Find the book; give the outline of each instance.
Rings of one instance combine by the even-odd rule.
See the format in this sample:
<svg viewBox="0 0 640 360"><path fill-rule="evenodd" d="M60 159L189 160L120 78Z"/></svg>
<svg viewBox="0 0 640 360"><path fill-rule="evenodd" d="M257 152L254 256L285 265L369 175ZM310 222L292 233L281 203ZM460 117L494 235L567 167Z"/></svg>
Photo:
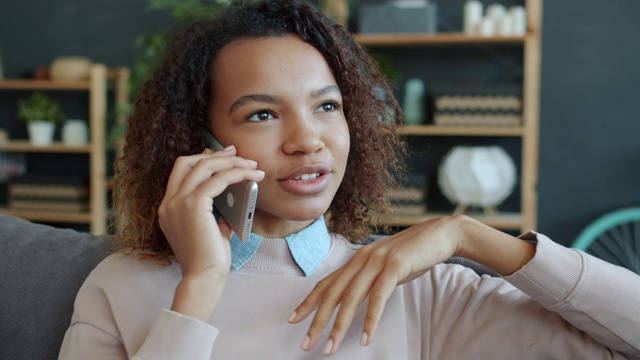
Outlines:
<svg viewBox="0 0 640 360"><path fill-rule="evenodd" d="M85 177L79 176L73 176L38 174L25 174L27 175L16 177L11 177L7 186L7 204L10 209L21 210L40 211L83 212L89 210L89 188Z"/></svg>

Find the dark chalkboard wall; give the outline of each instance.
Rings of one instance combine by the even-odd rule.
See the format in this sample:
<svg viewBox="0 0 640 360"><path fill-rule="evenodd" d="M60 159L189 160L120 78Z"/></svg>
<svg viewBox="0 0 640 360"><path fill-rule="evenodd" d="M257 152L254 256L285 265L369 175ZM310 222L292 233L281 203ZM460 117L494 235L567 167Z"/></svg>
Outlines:
<svg viewBox="0 0 640 360"><path fill-rule="evenodd" d="M580 2L568 1L545 1L543 28L541 91L541 118L539 200L539 229L563 243L573 240L580 230L601 213L626 205L640 204L640 46L637 40L640 36L640 2L635 0L597 1L585 0Z"/></svg>
<svg viewBox="0 0 640 360"><path fill-rule="evenodd" d="M584 226L603 212L622 206L640 203L640 118L638 110L640 103L640 47L636 39L640 37L640 0L618 0L609 2L585 0L579 2L546 0L544 7L541 89L539 208L538 229L564 245L570 243ZM7 77L19 77L41 65L47 65L58 55L83 55L111 66L130 66L135 55L134 38L142 34L155 32L172 24L171 18L166 13L145 11L145 0L0 0L0 41ZM0 105L0 127L10 128L11 133L23 131L8 123L13 121L15 110L3 101ZM445 6L447 26L456 26L459 22L449 6ZM459 9L463 1L455 0ZM0 92L1 97L12 96Z"/></svg>

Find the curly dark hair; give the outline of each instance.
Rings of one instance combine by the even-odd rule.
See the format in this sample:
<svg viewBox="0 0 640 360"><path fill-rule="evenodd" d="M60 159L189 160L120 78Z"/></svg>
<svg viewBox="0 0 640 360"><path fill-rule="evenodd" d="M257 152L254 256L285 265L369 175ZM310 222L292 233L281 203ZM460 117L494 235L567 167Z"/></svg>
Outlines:
<svg viewBox="0 0 640 360"><path fill-rule="evenodd" d="M304 1L292 0L280 1L266 0L232 4L216 16L198 18L174 33L163 57L136 100L133 115L129 118L123 154L115 163L114 207L116 223L116 245L127 251L140 250L160 260L171 260L173 253L159 226L157 213L175 160L180 156L201 153L206 147L199 130L206 124L208 106L213 86L212 64L219 50L236 39L250 37L280 37L290 33L297 35L320 51L332 70L343 97L345 115L349 129L351 146L344 178L330 206L327 219L329 229L357 243L369 235L376 216L390 211L386 191L396 183L396 174L403 173L405 145L395 130L401 119L401 110L394 96L390 82L379 70L366 50L354 40L349 32Z"/></svg>

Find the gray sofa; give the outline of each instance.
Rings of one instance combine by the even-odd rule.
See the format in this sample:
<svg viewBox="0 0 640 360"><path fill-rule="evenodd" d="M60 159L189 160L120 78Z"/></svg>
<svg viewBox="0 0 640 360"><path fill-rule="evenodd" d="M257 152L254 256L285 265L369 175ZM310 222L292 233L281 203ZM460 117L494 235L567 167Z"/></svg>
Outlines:
<svg viewBox="0 0 640 360"><path fill-rule="evenodd" d="M57 359L60 346L71 317L75 295L89 273L110 251L111 240L106 236L98 237L68 229L62 229L34 223L13 217L0 215L0 359Z"/></svg>
<svg viewBox="0 0 640 360"><path fill-rule="evenodd" d="M94 236L68 229L63 229L35 223L9 216L0 215L0 359L36 359L40 360L57 359L59 350L73 311L73 304L77 291L93 268L110 253L111 239L107 236ZM460 264L470 267L479 274L496 275L492 271L467 259L453 258L447 262ZM380 236L372 236L372 241Z"/></svg>

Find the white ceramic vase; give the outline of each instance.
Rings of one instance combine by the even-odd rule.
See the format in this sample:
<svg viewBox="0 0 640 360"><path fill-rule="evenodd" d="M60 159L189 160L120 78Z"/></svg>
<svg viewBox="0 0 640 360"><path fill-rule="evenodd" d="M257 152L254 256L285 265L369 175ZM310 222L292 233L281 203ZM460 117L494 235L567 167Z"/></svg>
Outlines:
<svg viewBox="0 0 640 360"><path fill-rule="evenodd" d="M55 127L55 124L50 122L44 121L32 121L28 123L28 132L31 144L37 146L46 146L52 144Z"/></svg>
<svg viewBox="0 0 640 360"><path fill-rule="evenodd" d="M68 119L65 123L62 129L62 141L65 145L74 146L79 146L87 144L88 140L88 129L85 121L76 119Z"/></svg>

